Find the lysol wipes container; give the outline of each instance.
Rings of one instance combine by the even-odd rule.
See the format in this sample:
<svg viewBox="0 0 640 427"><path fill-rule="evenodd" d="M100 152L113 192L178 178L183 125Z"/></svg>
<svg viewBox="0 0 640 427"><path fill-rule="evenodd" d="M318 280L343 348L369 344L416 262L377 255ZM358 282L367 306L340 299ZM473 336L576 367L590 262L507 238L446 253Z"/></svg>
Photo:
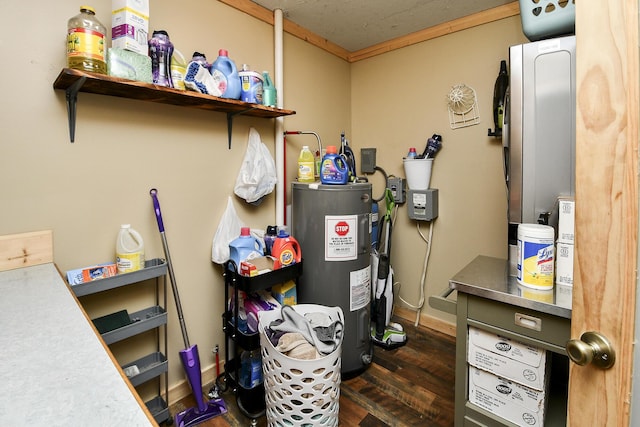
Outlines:
<svg viewBox="0 0 640 427"><path fill-rule="evenodd" d="M546 290L552 289L554 285L554 230L551 226L539 224L519 224L517 234L517 251L518 255L517 268L517 280L521 285L537 289Z"/></svg>
<svg viewBox="0 0 640 427"><path fill-rule="evenodd" d="M118 273L127 273L143 269L145 265L144 243L141 235L128 224L122 224L117 237L116 248L116 261Z"/></svg>

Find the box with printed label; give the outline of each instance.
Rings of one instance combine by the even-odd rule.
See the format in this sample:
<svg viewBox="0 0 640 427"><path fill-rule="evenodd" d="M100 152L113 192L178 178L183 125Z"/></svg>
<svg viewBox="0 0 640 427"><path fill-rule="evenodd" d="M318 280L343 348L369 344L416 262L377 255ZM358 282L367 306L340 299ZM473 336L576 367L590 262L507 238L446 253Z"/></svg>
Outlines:
<svg viewBox="0 0 640 427"><path fill-rule="evenodd" d="M126 49L141 54L148 55L149 24L149 0L112 0L112 47Z"/></svg>
<svg viewBox="0 0 640 427"><path fill-rule="evenodd" d="M546 379L548 354L545 350L481 330L470 326L468 332L468 349L467 360L470 365L537 390L544 390Z"/></svg>
<svg viewBox="0 0 640 427"><path fill-rule="evenodd" d="M557 240L558 242L574 244L575 242L575 202L573 198L560 198L558 201L558 233Z"/></svg>
<svg viewBox="0 0 640 427"><path fill-rule="evenodd" d="M544 391L538 391L490 373L469 366L469 402L511 422L521 425L543 426L546 402L546 395Z"/></svg>
<svg viewBox="0 0 640 427"><path fill-rule="evenodd" d="M556 245L556 278L555 280L557 284L573 285L574 248L574 245L565 243L558 242Z"/></svg>

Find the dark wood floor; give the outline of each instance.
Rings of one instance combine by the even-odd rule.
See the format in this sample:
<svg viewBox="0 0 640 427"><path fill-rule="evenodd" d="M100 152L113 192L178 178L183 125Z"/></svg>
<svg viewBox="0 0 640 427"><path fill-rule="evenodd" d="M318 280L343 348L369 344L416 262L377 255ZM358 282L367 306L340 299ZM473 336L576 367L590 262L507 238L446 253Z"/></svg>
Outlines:
<svg viewBox="0 0 640 427"><path fill-rule="evenodd" d="M446 427L453 426L454 407L455 342L453 337L424 327L414 327L412 323L399 318L395 320L403 324L408 337L408 344L395 350L386 350L375 346L373 363L362 373L355 377L342 380L341 387L339 418L341 426L377 427L382 426L413 426ZM227 413L199 425L206 427L251 426L251 420L243 416L238 409L232 391L227 391L222 394L228 408ZM171 414L194 405L193 397L189 396L171 407ZM267 426L266 418L262 417L256 420L256 426ZM209 391L209 386L205 386L205 391Z"/></svg>

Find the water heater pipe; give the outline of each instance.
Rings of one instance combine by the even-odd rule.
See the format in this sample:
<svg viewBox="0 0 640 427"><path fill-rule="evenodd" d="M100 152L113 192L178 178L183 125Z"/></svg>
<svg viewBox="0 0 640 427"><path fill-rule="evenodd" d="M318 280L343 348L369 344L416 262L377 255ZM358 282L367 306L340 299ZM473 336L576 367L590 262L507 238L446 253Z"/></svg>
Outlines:
<svg viewBox="0 0 640 427"><path fill-rule="evenodd" d="M277 179L276 188L276 225L285 225L285 196L286 192L285 181L285 165L286 161L285 154L284 127L284 117L277 117L275 120L275 144L276 166L276 175ZM274 49L275 85L277 89L277 108L283 108L283 14L281 9L274 9Z"/></svg>

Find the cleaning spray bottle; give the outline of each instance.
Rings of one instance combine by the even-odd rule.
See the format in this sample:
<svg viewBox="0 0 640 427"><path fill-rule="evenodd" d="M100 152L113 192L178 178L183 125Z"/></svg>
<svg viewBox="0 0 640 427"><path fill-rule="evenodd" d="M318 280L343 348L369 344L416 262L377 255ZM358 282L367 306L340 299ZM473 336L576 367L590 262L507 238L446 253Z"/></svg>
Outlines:
<svg viewBox="0 0 640 427"><path fill-rule="evenodd" d="M274 263L274 270L281 268L290 266L301 261L301 255L302 255L299 243L294 237L290 236L285 229L281 228L278 233L277 237L274 242L271 252L272 256L275 258Z"/></svg>

